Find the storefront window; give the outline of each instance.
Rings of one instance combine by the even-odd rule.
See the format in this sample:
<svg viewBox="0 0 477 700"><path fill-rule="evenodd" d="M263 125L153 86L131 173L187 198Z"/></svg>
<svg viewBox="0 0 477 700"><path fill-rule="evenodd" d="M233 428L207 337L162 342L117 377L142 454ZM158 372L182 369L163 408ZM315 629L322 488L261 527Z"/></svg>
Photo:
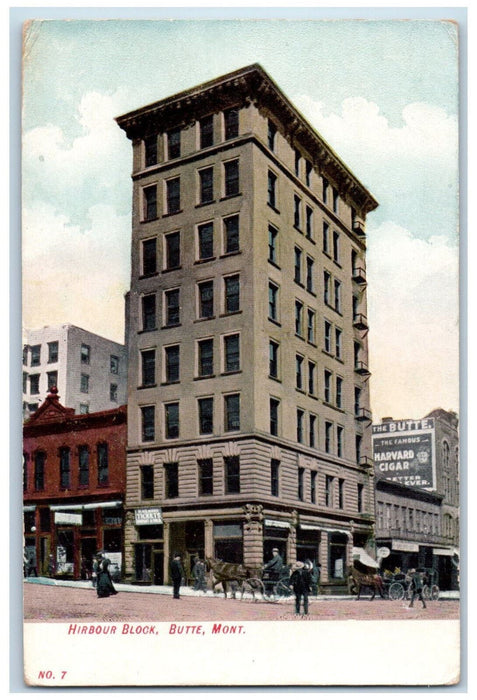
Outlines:
<svg viewBox="0 0 477 700"><path fill-rule="evenodd" d="M73 530L58 530L57 535L56 562L56 570L57 574L73 574L74 568L74 541Z"/></svg>
<svg viewBox="0 0 477 700"><path fill-rule="evenodd" d="M337 533L330 536L329 551L329 572L330 578L339 579L343 579L346 574L346 555L347 535Z"/></svg>
<svg viewBox="0 0 477 700"><path fill-rule="evenodd" d="M215 557L227 562L236 563L243 563L243 548L242 525L238 522L232 523L218 523L214 524Z"/></svg>
<svg viewBox="0 0 477 700"><path fill-rule="evenodd" d="M286 557L287 543L289 532L287 528L281 528L269 526L264 528L264 542L263 546L264 562L269 561L272 557L272 550L277 547L285 565L287 559Z"/></svg>

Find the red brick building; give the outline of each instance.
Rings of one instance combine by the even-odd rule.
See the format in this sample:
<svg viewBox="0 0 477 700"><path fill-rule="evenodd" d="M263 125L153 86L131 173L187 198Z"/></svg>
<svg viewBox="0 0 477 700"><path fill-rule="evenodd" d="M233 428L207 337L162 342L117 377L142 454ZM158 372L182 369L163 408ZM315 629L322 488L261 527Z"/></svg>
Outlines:
<svg viewBox="0 0 477 700"><path fill-rule="evenodd" d="M117 573L121 571L123 547L123 504L125 488L125 468L127 417L126 405L113 410L80 415L60 404L57 390L54 386L44 402L24 425L23 442L24 541L26 558L35 555L37 574L79 579L89 576L93 557L100 548L107 551Z"/></svg>

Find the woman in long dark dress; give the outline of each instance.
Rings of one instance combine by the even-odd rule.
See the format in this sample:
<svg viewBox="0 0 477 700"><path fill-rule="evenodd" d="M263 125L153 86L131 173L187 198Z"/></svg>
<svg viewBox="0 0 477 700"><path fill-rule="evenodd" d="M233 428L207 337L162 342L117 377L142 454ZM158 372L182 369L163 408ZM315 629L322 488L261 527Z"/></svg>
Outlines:
<svg viewBox="0 0 477 700"><path fill-rule="evenodd" d="M103 558L99 566L99 569L97 577L97 596L101 598L106 597L117 594L117 592L114 587L112 581L109 571L110 560L106 558Z"/></svg>

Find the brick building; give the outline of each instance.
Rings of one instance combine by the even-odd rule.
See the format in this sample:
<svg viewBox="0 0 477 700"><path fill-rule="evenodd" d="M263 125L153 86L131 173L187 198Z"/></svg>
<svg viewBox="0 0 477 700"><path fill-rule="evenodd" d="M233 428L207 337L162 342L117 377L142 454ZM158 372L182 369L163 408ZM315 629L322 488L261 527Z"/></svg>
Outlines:
<svg viewBox="0 0 477 700"><path fill-rule="evenodd" d="M123 540L123 510L125 486L126 426L126 407L83 415L76 414L74 410L60 404L56 388L52 387L45 401L23 426L23 464L24 540L27 555L33 550L36 554L38 574L80 578L84 568L90 570L92 558L99 549L105 549L120 571L122 564Z"/></svg>
<svg viewBox="0 0 477 700"><path fill-rule="evenodd" d="M129 579L141 581L144 573L157 584L167 578L167 564L174 550L182 552L187 569L196 554L243 562L258 570L276 545L287 562L308 556L322 565L322 582L332 588L344 585L353 547L372 545L374 511L367 356L365 217L378 203L259 65L252 65L119 117L117 121L133 144L132 274L127 313L129 366L125 568Z"/></svg>
<svg viewBox="0 0 477 700"><path fill-rule="evenodd" d="M404 571L411 567L435 568L439 573L439 586L444 589L458 589L459 565L459 462L458 419L455 413L440 409L436 409L420 420L395 420L386 417L381 424L373 426L374 457L376 473L376 544L390 550L390 555L383 562L383 566L392 571L396 566Z"/></svg>

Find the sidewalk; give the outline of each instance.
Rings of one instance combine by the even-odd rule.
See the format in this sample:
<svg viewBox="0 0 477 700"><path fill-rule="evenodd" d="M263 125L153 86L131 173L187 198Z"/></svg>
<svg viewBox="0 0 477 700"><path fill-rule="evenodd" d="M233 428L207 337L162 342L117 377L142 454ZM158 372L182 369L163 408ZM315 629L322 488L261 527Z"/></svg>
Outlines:
<svg viewBox="0 0 477 700"><path fill-rule="evenodd" d="M130 584L120 583L113 583L118 592L126 592L172 596L172 586L158 585L139 586ZM26 577L23 582L45 585L54 585L58 586L88 589L94 590L91 581L78 581L58 580L45 577ZM191 588L183 585L180 592L181 596L202 597L223 597L223 591L215 593L209 590L205 592L196 591ZM314 599L319 600L352 600L356 597L353 595L331 595L321 594L317 596L309 596ZM460 600L460 591L440 591L439 600ZM237 591L237 598L241 594Z"/></svg>

